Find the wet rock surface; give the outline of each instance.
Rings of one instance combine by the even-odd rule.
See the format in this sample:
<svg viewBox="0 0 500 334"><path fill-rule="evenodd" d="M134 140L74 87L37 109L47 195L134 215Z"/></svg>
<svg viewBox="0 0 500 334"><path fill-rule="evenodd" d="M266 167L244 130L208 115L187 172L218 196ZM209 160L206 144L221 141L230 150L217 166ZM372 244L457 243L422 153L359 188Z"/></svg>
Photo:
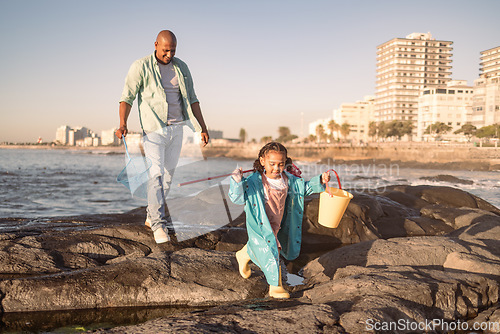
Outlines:
<svg viewBox="0 0 500 334"><path fill-rule="evenodd" d="M202 312L190 313L189 317L183 316L174 316L167 319L163 318L157 319L138 326L126 327L118 327L108 330L103 329L94 331L94 333L188 333L307 333L344 333L338 322L339 316L333 307L325 304L305 304L298 301L266 301L257 301L252 303L219 307Z"/></svg>
<svg viewBox="0 0 500 334"><path fill-rule="evenodd" d="M216 330L230 332L264 332L272 325L275 332L352 333L364 331L369 320L380 323L403 319L417 323L426 319L500 321L498 306L500 277L500 210L479 198L456 188L428 186L393 186L375 191L356 193L337 229L325 228L317 223L319 197L315 194L307 199L303 225L303 240L301 256L295 261L285 263L288 272L301 274L305 279L303 285L288 287L293 298L284 302L267 298L267 284L261 271L253 264L251 278L246 280L239 276L234 252L243 246L247 241L244 214L216 230L190 239L157 245L152 238L152 232L144 225L145 211L141 208L122 215L105 215L42 220L0 219L0 300L3 327L24 330L23 321L12 321L19 312L62 310L95 309L111 310L126 307L190 306L208 308L194 312L182 312L130 327L113 328L104 325L96 332L155 333L163 331L208 332ZM218 204L219 189L212 189L192 200L205 202L206 209ZM229 203L228 211L237 212ZM138 317L138 322L152 318Z"/></svg>

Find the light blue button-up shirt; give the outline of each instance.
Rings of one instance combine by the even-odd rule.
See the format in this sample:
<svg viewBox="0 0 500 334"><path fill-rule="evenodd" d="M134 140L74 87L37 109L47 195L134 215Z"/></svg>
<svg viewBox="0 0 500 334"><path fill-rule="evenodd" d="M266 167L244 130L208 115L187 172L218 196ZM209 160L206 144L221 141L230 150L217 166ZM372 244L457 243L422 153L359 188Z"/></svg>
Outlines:
<svg viewBox="0 0 500 334"><path fill-rule="evenodd" d="M131 66L125 80L125 84L120 101L125 102L131 106L137 95L140 122L143 131L147 133L159 130L167 126L168 110L168 106L164 89L161 83L161 78L159 66L154 53L153 54L135 61ZM183 115L187 125L197 132L201 131L201 127L194 115L191 106L194 103L198 102L194 89L193 81L187 65L175 56L172 60L173 66L178 76L180 93L182 99Z"/></svg>

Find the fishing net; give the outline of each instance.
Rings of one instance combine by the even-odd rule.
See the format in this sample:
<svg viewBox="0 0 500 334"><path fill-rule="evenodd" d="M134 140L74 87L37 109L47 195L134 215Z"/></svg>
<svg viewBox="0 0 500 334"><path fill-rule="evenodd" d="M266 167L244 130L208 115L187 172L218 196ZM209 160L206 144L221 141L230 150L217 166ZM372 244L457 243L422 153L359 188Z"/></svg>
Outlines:
<svg viewBox="0 0 500 334"><path fill-rule="evenodd" d="M152 165L150 159L142 156L135 157L131 157L124 136L123 138L124 144L128 161L122 171L117 175L117 181L123 185L130 190L131 194L135 197L146 199L147 197L147 189L148 181L149 177L148 172Z"/></svg>

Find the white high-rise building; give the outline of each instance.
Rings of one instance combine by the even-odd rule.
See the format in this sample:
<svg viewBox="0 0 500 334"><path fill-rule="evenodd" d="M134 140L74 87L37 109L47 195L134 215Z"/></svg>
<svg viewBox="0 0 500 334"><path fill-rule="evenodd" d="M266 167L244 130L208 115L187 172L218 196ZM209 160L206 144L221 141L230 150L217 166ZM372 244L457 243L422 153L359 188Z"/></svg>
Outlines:
<svg viewBox="0 0 500 334"><path fill-rule="evenodd" d="M500 46L488 50L482 51L481 54L480 70L481 72L480 76L485 78L500 77Z"/></svg>
<svg viewBox="0 0 500 334"><path fill-rule="evenodd" d="M432 88L444 85L450 80L451 73L452 41L435 40L430 33L413 33L403 38L396 38L377 46L377 65L376 94L374 116L377 122L389 122L394 120L403 121L412 121L416 126L418 110L418 99L422 89L427 88Z"/></svg>
<svg viewBox="0 0 500 334"><path fill-rule="evenodd" d="M480 77L474 81L474 89L473 112L472 124L479 128L481 127L500 123L500 47L494 48L481 52L480 72Z"/></svg>
<svg viewBox="0 0 500 334"><path fill-rule="evenodd" d="M424 89L418 100L418 106L417 141L430 141L447 139L452 140L464 140L463 135L453 133L457 130L465 124L471 122L472 114L472 103L474 91L473 86L468 86L466 80L453 80L440 87ZM439 134L431 127L437 123L444 123L452 128L446 134ZM430 133L425 133L428 128Z"/></svg>
<svg viewBox="0 0 500 334"><path fill-rule="evenodd" d="M56 141L63 145L68 145L69 141L69 135L71 128L67 125L65 125L58 128L57 127L56 134Z"/></svg>
<svg viewBox="0 0 500 334"><path fill-rule="evenodd" d="M333 120L340 126L346 123L349 124L349 132L347 139L353 140L359 142L363 141L365 143L369 141L369 124L373 120L375 97L371 96L366 96L363 101L358 101L354 103L342 103L339 109L333 110ZM343 138L339 130L335 132L336 136Z"/></svg>

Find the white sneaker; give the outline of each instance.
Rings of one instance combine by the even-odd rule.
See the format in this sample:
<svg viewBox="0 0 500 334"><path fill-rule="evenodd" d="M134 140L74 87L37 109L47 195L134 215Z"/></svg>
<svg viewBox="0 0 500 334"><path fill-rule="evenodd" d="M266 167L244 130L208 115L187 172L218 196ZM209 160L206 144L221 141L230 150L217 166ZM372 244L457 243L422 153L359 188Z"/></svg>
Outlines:
<svg viewBox="0 0 500 334"><path fill-rule="evenodd" d="M149 228L151 228L151 223L148 218L147 220L146 218L145 225L146 226Z"/></svg>
<svg viewBox="0 0 500 334"><path fill-rule="evenodd" d="M170 241L170 239L163 227L162 227L153 232L154 238L157 244L164 243Z"/></svg>

